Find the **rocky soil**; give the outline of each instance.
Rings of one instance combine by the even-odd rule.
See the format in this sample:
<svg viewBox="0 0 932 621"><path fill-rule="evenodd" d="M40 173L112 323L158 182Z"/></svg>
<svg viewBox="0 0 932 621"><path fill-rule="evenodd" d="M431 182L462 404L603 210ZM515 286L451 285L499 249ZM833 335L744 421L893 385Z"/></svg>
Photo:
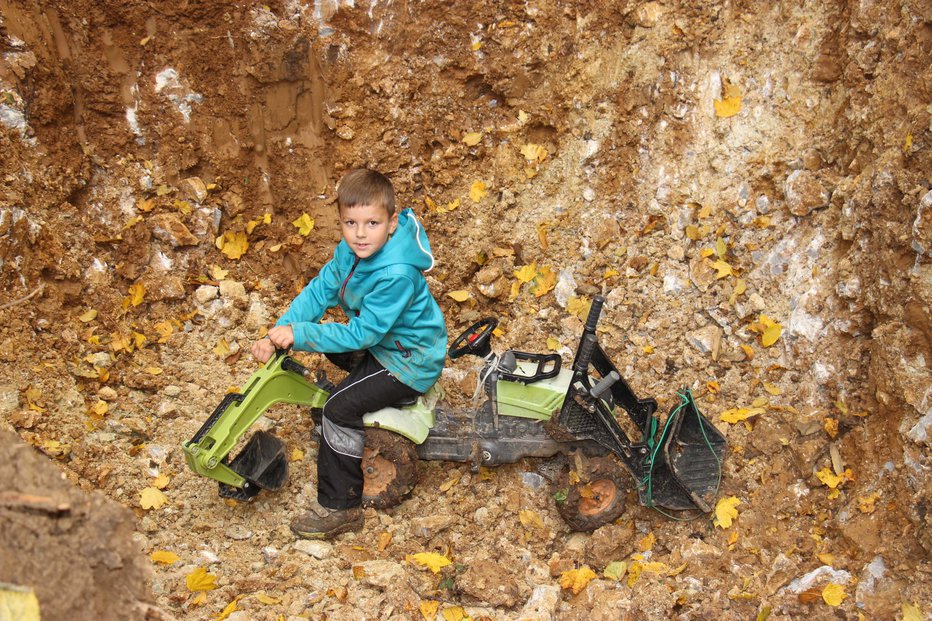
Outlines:
<svg viewBox="0 0 932 621"><path fill-rule="evenodd" d="M101 619L106 600L115 619L280 619L923 619L931 611L929 451L932 416L932 187L932 6L920 0L847 3L500 1L482 3L358 2L0 0L0 360L0 421L16 434L0 434L0 598L17 586L34 589L45 618ZM539 463L529 460L474 474L463 464L424 463L413 496L392 511L368 511L365 531L327 543L296 542L286 524L315 495L314 448L306 412L276 407L262 422L288 445L292 474L284 490L244 504L221 500L214 484L187 471L180 450L224 395L256 369L246 350L329 256L337 239L333 186L344 171L361 165L384 171L427 226L439 263L428 279L453 335L486 314L501 319L496 350L558 351L569 364L586 306L595 294L607 296L601 342L637 393L670 408L684 385L730 442L719 496L735 510L728 516L676 521L631 501L621 519L590 534L570 532L557 513ZM449 365L442 380L452 400L472 395L467 361ZM453 561L435 572L416 561L431 552ZM71 567L50 583L50 566Z"/></svg>

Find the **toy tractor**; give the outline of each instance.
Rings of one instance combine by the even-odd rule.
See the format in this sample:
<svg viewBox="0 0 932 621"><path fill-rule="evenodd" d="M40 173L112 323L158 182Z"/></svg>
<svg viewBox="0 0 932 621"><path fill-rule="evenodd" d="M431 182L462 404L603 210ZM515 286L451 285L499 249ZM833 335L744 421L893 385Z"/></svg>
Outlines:
<svg viewBox="0 0 932 621"><path fill-rule="evenodd" d="M449 351L451 360L470 353L483 359L472 411L457 414L449 407L438 384L412 403L399 404L365 415L366 445L363 460L364 482L363 505L384 509L400 503L416 484L418 459L469 462L474 470L527 458L552 458L558 472L550 476L559 513L573 530L593 530L620 517L631 480L641 504L694 515L711 512L720 481L725 439L699 411L688 388L683 390L671 411L661 422L654 399L638 399L599 344L596 329L604 299L597 296L593 301L572 365L564 369L559 354L534 354L517 351L493 354L490 343L497 320L484 318L455 339ZM278 490L288 477L284 443L263 430L253 435L233 460L228 455L267 408L280 402L304 405L318 415L334 386L322 373L312 380L311 372L281 350L252 375L239 393L228 394L183 449L188 467L219 482L221 496L247 500L263 489Z"/></svg>

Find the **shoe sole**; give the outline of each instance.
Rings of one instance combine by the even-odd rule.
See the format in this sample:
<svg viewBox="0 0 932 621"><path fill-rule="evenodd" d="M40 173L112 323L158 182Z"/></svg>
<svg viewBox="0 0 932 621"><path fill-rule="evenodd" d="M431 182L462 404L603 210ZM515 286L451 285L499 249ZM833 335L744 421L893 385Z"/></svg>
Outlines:
<svg viewBox="0 0 932 621"><path fill-rule="evenodd" d="M353 531L361 530L364 524L364 520L357 520L339 526L329 531L305 531L291 527L292 533L298 537L304 539L320 540L333 538L338 535Z"/></svg>

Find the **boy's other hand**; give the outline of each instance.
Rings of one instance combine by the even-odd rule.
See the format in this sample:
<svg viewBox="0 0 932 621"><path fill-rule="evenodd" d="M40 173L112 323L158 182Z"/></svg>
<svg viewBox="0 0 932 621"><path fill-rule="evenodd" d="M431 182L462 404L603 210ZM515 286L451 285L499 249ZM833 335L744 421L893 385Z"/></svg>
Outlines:
<svg viewBox="0 0 932 621"><path fill-rule="evenodd" d="M275 348L284 349L289 349L294 343L294 335L292 327L287 325L277 326L270 329L267 336Z"/></svg>
<svg viewBox="0 0 932 621"><path fill-rule="evenodd" d="M251 349L251 353L257 361L263 364L268 361L275 352L275 346L269 338L263 338L253 343Z"/></svg>

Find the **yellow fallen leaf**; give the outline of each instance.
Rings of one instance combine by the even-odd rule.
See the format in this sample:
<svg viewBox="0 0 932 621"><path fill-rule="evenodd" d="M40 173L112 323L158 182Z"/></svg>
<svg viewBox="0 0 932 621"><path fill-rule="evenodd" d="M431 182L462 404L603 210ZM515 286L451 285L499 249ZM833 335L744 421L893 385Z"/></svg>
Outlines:
<svg viewBox="0 0 932 621"><path fill-rule="evenodd" d="M751 417L764 413L766 410L760 407L754 407L748 408L740 407L738 408L733 408L722 412L720 416L722 421L733 424L746 420Z"/></svg>
<svg viewBox="0 0 932 621"><path fill-rule="evenodd" d="M460 606L453 606L443 610L441 613L445 621L466 621L472 619L467 616L465 610Z"/></svg>
<svg viewBox="0 0 932 621"><path fill-rule="evenodd" d="M228 231L215 239L215 246L228 258L232 260L237 260L243 256L248 249L249 243L245 232L241 231Z"/></svg>
<svg viewBox="0 0 932 621"><path fill-rule="evenodd" d="M185 577L186 585L189 591L194 592L204 592L218 588L216 582L217 577L207 572L206 568L202 567L198 567Z"/></svg>
<svg viewBox="0 0 932 621"><path fill-rule="evenodd" d="M650 532L638 541L638 547L641 552L646 552L652 549L656 541L656 536L651 532Z"/></svg>
<svg viewBox="0 0 932 621"><path fill-rule="evenodd" d="M298 230L299 235L307 237L315 225L315 221L306 213L301 213L303 214L292 222L292 223Z"/></svg>
<svg viewBox="0 0 932 621"><path fill-rule="evenodd" d="M419 604L419 609L425 621L434 621L440 606L440 602L433 600L422 600Z"/></svg>
<svg viewBox="0 0 932 621"><path fill-rule="evenodd" d="M531 510L521 510L519 513L519 519L522 525L539 529L544 529L545 527L541 517L535 512Z"/></svg>
<svg viewBox="0 0 932 621"><path fill-rule="evenodd" d="M475 203L479 202L488 194L486 185L481 181L475 181L471 186L469 193L470 199Z"/></svg>
<svg viewBox="0 0 932 621"><path fill-rule="evenodd" d="M822 598L825 602L827 604L834 607L840 606L842 602L847 596L843 586L835 583L829 583L822 589Z"/></svg>
<svg viewBox="0 0 932 621"><path fill-rule="evenodd" d="M163 490L169 485L170 481L170 477L165 474L160 474L154 478L152 482L152 486L159 490Z"/></svg>
<svg viewBox="0 0 932 621"><path fill-rule="evenodd" d="M569 570L562 573L558 583L564 589L571 590L575 596L586 587L591 580L598 576L588 566L584 566L578 569Z"/></svg>
<svg viewBox="0 0 932 621"><path fill-rule="evenodd" d="M824 484L834 490L845 481L845 477L836 475L830 468L826 467L816 473L816 477Z"/></svg>
<svg viewBox="0 0 932 621"><path fill-rule="evenodd" d="M169 502L167 496L160 490L154 487L147 487L142 490L140 494L140 504L143 509L158 509L166 503Z"/></svg>
<svg viewBox="0 0 932 621"><path fill-rule="evenodd" d="M95 309L90 309L81 315L79 318L80 322L87 323L93 321L97 316L99 312Z"/></svg>
<svg viewBox="0 0 932 621"><path fill-rule="evenodd" d="M902 621L922 621L923 619L922 611L917 604L903 603L901 609L903 618Z"/></svg>
<svg viewBox="0 0 932 621"><path fill-rule="evenodd" d="M464 135L462 141L468 146L474 146L480 142L482 138L482 132L469 132Z"/></svg>
<svg viewBox="0 0 932 621"><path fill-rule="evenodd" d="M557 275L549 266L542 266L539 270L534 282L531 292L537 297L541 297L545 295L555 288L557 279Z"/></svg>
<svg viewBox="0 0 932 621"><path fill-rule="evenodd" d="M782 390L778 386L764 381L763 386L766 392L774 396L778 396L782 394Z"/></svg>
<svg viewBox="0 0 932 621"><path fill-rule="evenodd" d="M537 270L536 263L531 263L533 264L523 266L513 272L518 281L522 283L527 283L534 279L537 275Z"/></svg>
<svg viewBox="0 0 932 621"><path fill-rule="evenodd" d="M780 324L774 324L767 327L761 337L761 342L764 347L769 347L775 343L781 337L782 328Z"/></svg>
<svg viewBox="0 0 932 621"><path fill-rule="evenodd" d="M261 603L267 605L276 605L282 602L282 598L277 598L267 595L264 591L260 591L255 597Z"/></svg>
<svg viewBox="0 0 932 621"><path fill-rule="evenodd" d="M219 357L224 358L230 354L230 348L229 344L225 339L221 338L217 343L213 349L213 352L219 356Z"/></svg>
<svg viewBox="0 0 932 621"><path fill-rule="evenodd" d="M458 302L463 302L470 298L470 293L466 290L455 290L447 293L448 296Z"/></svg>
<svg viewBox="0 0 932 621"><path fill-rule="evenodd" d="M533 162L542 162L547 158L548 154L547 150L541 145L533 143L529 143L520 147L520 151L526 160Z"/></svg>
<svg viewBox="0 0 932 621"><path fill-rule="evenodd" d="M98 418L102 418L108 413L109 409L109 404L99 399L96 403L89 408L88 414L94 416Z"/></svg>
<svg viewBox="0 0 932 621"><path fill-rule="evenodd" d="M155 206L155 201L152 199L140 199L136 205L137 209L145 213L151 212Z"/></svg>
<svg viewBox="0 0 932 621"><path fill-rule="evenodd" d="M560 341L552 337L548 337L546 342L548 350L553 351L558 351L562 348Z"/></svg>
<svg viewBox="0 0 932 621"><path fill-rule="evenodd" d="M875 504L881 497L880 493L875 492L866 497L858 497L858 507L861 512L868 514L876 510Z"/></svg>
<svg viewBox="0 0 932 621"><path fill-rule="evenodd" d="M716 279L721 279L734 274L733 273L732 266L726 262L722 260L716 260L712 265L713 268L717 270Z"/></svg>
<svg viewBox="0 0 932 621"><path fill-rule="evenodd" d="M608 564L603 571L603 576L616 581L621 579L625 574L627 570L627 562L615 561Z"/></svg>
<svg viewBox="0 0 932 621"><path fill-rule="evenodd" d="M817 555L818 559L825 565L829 565L830 566L834 564L834 555L830 553L821 553Z"/></svg>
<svg viewBox="0 0 932 621"><path fill-rule="evenodd" d="M431 570L435 574L439 572L441 568L451 564L450 560L444 556L436 553L428 552L424 552L405 556L406 560L410 563L412 563L426 567Z"/></svg>
<svg viewBox="0 0 932 621"><path fill-rule="evenodd" d="M180 557L175 553L168 551L159 550L154 552L150 556L150 558L153 562L170 565L180 560Z"/></svg>
<svg viewBox="0 0 932 621"><path fill-rule="evenodd" d="M714 525L726 529L731 527L734 519L738 517L738 512L736 507L741 504L739 499L734 496L721 499L717 502L714 513Z"/></svg>
<svg viewBox="0 0 932 621"><path fill-rule="evenodd" d="M304 460L304 452L298 448L294 448L291 453L290 461L294 462Z"/></svg>
<svg viewBox="0 0 932 621"><path fill-rule="evenodd" d="M716 116L722 118L727 118L736 115L742 109L742 97L739 88L731 83L728 79L723 79L722 84L722 99L718 99L714 100L713 104Z"/></svg>
<svg viewBox="0 0 932 621"><path fill-rule="evenodd" d="M715 252L717 256L721 259L723 259L727 251L727 244L722 237L718 237L716 243Z"/></svg>
<svg viewBox="0 0 932 621"><path fill-rule="evenodd" d="M393 537L392 533L388 532L381 532L378 538L378 544L377 548L379 552L384 551L392 541Z"/></svg>
<svg viewBox="0 0 932 621"><path fill-rule="evenodd" d="M237 604L241 596L238 596L233 600L216 616L214 618L215 621L222 621L230 616L234 611L238 610Z"/></svg>
<svg viewBox="0 0 932 621"><path fill-rule="evenodd" d="M754 353L753 348L745 344L741 344L740 347L749 361L754 359Z"/></svg>
<svg viewBox="0 0 932 621"><path fill-rule="evenodd" d="M648 562L643 564L643 571L645 572L657 574L666 574L669 570L669 566L664 563L660 562Z"/></svg>
<svg viewBox="0 0 932 621"><path fill-rule="evenodd" d="M206 602L207 596L206 591L200 591L191 601L191 606L196 607L202 606Z"/></svg>
<svg viewBox="0 0 932 621"><path fill-rule="evenodd" d="M174 332L174 326L168 321L161 321L153 325L153 328L158 335L157 343L166 343L170 337Z"/></svg>
<svg viewBox="0 0 932 621"><path fill-rule="evenodd" d="M632 587L639 579L642 573L643 569L642 563L635 561L630 564L628 568L628 578L627 583L629 587Z"/></svg>
<svg viewBox="0 0 932 621"><path fill-rule="evenodd" d="M460 476L454 476L447 480L439 486L439 492L446 492L450 489L460 481Z"/></svg>
<svg viewBox="0 0 932 621"><path fill-rule="evenodd" d="M584 298L570 298L567 303L566 310L571 314L582 320L588 314L591 303L590 301Z"/></svg>
<svg viewBox="0 0 932 621"><path fill-rule="evenodd" d="M151 375L161 375L164 370L159 367L148 366L144 368L144 373Z"/></svg>
<svg viewBox="0 0 932 621"><path fill-rule="evenodd" d="M141 283L135 283L129 287L129 299L133 307L139 306L143 302L146 291L145 286Z"/></svg>

